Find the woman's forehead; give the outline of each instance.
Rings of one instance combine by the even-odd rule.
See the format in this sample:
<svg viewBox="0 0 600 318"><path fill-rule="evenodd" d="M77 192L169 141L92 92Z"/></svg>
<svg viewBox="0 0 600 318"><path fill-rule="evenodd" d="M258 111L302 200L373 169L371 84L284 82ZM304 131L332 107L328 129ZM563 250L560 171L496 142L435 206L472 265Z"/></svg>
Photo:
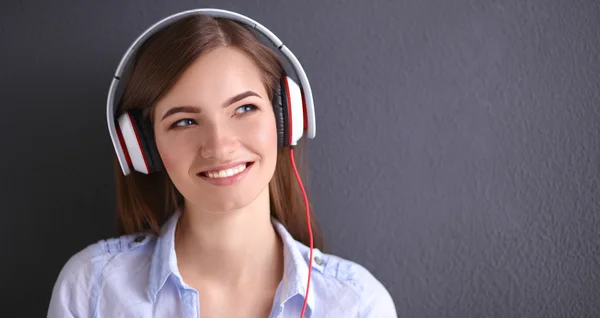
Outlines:
<svg viewBox="0 0 600 318"><path fill-rule="evenodd" d="M187 68L179 79L157 104L157 110L177 104L198 104L198 106L217 107L233 97L247 91L254 92L263 98L267 98L266 92L260 70L248 56L239 50L228 47L221 47L203 54Z"/></svg>

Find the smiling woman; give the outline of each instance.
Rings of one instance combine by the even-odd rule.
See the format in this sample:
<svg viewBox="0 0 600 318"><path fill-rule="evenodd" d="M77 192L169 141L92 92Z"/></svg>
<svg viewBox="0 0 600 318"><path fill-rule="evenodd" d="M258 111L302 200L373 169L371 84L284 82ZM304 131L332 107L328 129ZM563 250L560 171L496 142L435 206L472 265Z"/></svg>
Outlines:
<svg viewBox="0 0 600 318"><path fill-rule="evenodd" d="M120 236L94 244L74 255L63 268L54 287L48 317L120 316L191 317L397 317L388 291L371 273L359 264L323 252L321 235L297 174L293 150L302 150L296 144L302 135L314 136L312 101L308 84L300 75L301 87L286 75L276 54L266 46L244 25L230 19L212 16L218 11L200 11L184 15L148 36L138 47L128 76L123 78L124 89L114 113L111 107L112 87L109 96L109 125L117 154L115 169Z"/></svg>
<svg viewBox="0 0 600 318"><path fill-rule="evenodd" d="M248 206L252 203L261 201L269 205L268 185L274 173L277 161L277 133L275 117L271 100L267 92L269 85L263 84L261 71L242 49L230 46L220 46L203 53L188 66L168 92L158 98L151 112L163 120L154 122L155 142L166 170L175 187L185 200L185 207L199 210L184 215L204 216L214 213L225 213ZM211 178L207 175L201 176L203 172L215 172L219 175L226 174L228 169L241 165L245 167L240 174L226 178ZM193 112L171 112L180 105L194 108ZM252 221L258 216L244 213ZM296 181L289 178L283 182L290 183ZM272 76L275 80L284 74ZM215 187L215 185L226 185L229 187ZM304 218L303 213L296 213L300 217Z"/></svg>

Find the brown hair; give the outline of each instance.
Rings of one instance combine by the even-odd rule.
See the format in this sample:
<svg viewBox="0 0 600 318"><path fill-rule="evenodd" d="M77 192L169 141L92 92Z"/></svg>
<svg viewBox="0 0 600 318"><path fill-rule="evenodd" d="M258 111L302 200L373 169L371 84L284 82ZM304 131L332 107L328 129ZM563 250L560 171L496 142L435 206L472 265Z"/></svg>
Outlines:
<svg viewBox="0 0 600 318"><path fill-rule="evenodd" d="M273 97L273 91L284 72L277 55L257 39L254 34L245 27L233 21L201 15L194 15L183 19L154 34L141 45L133 62L131 76L126 82L117 113L121 113L133 109L142 109L148 120L152 120L152 115L155 103L173 86L182 74L201 54L218 47L229 46L239 49L247 54L256 64L261 71L264 83L271 101ZM133 171L124 177L115 156L114 168L116 181L117 221L119 235L151 230L158 234L160 228L182 203L182 196L173 184L165 171L158 172L148 175ZM295 239L308 246L309 241L304 200L290 161L290 148L279 148L275 172L269 184L271 215L281 222ZM294 150L298 169L304 185L308 184L306 169L306 140L301 140ZM315 248L323 249L323 238L309 203Z"/></svg>

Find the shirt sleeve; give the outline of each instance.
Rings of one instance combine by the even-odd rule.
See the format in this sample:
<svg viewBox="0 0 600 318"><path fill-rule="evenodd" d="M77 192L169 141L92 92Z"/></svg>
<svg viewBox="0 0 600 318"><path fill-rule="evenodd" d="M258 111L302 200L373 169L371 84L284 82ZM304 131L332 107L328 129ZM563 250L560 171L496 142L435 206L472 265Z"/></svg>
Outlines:
<svg viewBox="0 0 600 318"><path fill-rule="evenodd" d="M61 270L53 287L47 315L48 318L83 318L92 317L92 304L96 304L96 295L94 294L93 285L97 272L97 259L95 259L93 254L95 249L92 245L72 256L65 264Z"/></svg>
<svg viewBox="0 0 600 318"><path fill-rule="evenodd" d="M371 273L366 269L359 265L357 271L358 277L362 286L360 294L361 294L361 307L359 317L364 318L397 318L397 312L391 295L381 282Z"/></svg>

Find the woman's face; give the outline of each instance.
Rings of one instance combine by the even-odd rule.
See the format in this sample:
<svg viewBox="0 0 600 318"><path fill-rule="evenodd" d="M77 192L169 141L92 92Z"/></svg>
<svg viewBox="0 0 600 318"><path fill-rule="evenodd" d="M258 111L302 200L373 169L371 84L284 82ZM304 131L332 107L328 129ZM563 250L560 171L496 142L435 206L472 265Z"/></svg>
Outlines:
<svg viewBox="0 0 600 318"><path fill-rule="evenodd" d="M277 146L276 124L271 102L261 78L261 72L251 59L238 49L227 47L220 47L202 55L190 66L167 94L157 102L154 114L154 127L156 144L167 173L188 204L207 212L224 212L244 207L266 190L276 168Z"/></svg>

